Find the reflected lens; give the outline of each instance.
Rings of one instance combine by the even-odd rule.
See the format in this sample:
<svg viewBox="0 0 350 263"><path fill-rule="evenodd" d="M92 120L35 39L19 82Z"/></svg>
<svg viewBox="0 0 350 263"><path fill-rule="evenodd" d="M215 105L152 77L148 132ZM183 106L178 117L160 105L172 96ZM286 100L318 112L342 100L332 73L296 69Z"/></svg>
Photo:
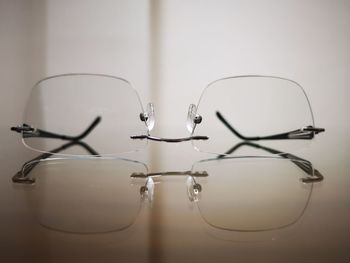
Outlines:
<svg viewBox="0 0 350 263"><path fill-rule="evenodd" d="M308 184L302 183L300 179L308 175L299 167L305 167L311 163L304 164L299 161L292 161L287 159L267 158L232 158L228 159L220 159L200 162L194 165L193 171L207 171L208 177L193 177L196 184L197 189L200 189L197 204L201 215L207 223L216 228L228 230L243 231L261 231L282 228L290 225L294 223L300 218L307 206L311 194L312 184Z"/></svg>
<svg viewBox="0 0 350 263"><path fill-rule="evenodd" d="M28 186L32 187L32 191L28 192L32 205L40 224L48 228L60 231L78 233L98 233L122 230L130 226L136 218L140 210L141 198L140 190L147 183L147 179L143 178L133 178L132 173L142 173L147 174L146 166L140 163L131 161L102 159L95 160L83 159L67 160L54 160L42 161L32 170L31 175L35 180L35 184Z"/></svg>

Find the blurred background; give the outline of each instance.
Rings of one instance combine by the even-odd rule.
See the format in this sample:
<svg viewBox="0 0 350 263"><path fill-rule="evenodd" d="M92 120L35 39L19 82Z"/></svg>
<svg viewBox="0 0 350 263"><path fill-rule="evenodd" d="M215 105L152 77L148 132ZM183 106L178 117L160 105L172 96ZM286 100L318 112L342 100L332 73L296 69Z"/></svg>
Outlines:
<svg viewBox="0 0 350 263"><path fill-rule="evenodd" d="M282 76L297 81L304 87L313 107L316 125L327 128L348 126L350 66L350 2L346 0L281 1L273 0L260 1L206 0L73 0L0 0L0 30L1 130L20 122L31 88L37 80L50 75L74 72L105 73L129 79L139 93L144 105L148 102L154 102L157 121L154 134L167 137L188 135L185 124L189 103L197 103L203 89L210 82L222 77L246 74L261 74ZM16 135L1 143L2 151L12 152L13 145L20 143Z"/></svg>

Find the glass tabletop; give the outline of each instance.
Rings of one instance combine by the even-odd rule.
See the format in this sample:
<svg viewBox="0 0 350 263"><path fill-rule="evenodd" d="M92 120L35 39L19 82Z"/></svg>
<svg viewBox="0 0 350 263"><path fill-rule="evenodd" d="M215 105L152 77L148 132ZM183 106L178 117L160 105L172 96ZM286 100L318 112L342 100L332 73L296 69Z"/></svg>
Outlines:
<svg viewBox="0 0 350 263"><path fill-rule="evenodd" d="M125 154L119 159L56 159L40 162L30 172L30 176L36 180L31 184L16 184L10 180L27 160L34 158L37 154L24 148L7 128L1 128L1 143L3 150L0 156L2 170L1 183L1 239L2 257L7 262L182 262L196 261L201 262L212 262L217 259L223 262L259 262L263 261L304 262L316 261L321 262L340 261L349 257L350 212L349 193L350 180L348 176L349 167L348 156L350 142L345 131L331 128L311 145L293 153L292 158L238 158L228 159L215 155L202 153L194 150L189 141L178 144L150 143L143 151ZM263 149L245 145L238 149L241 153L254 153ZM322 174L324 180L304 181L310 177L310 169Z"/></svg>

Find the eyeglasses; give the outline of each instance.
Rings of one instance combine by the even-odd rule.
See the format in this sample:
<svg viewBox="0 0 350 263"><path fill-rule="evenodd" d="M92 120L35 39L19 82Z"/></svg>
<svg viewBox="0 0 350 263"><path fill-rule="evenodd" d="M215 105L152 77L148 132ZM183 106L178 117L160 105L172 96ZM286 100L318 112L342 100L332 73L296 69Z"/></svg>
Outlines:
<svg viewBox="0 0 350 263"><path fill-rule="evenodd" d="M45 159L39 158L23 166L21 178L14 176L13 181L17 183L25 183L30 189L28 198L41 224L46 227L60 231L78 233L97 233L124 230L133 224L141 208L141 204L146 201L152 202L156 179L166 176L187 176L187 191L189 200L196 203L201 216L206 223L214 228L232 231L246 231L250 232L265 231L287 227L298 221L305 211L311 196L313 184L323 180L321 173L313 167L309 161L290 154L285 154L279 157L219 157L195 162L190 171L149 173L146 165L136 161L117 158L61 158ZM261 150L276 152L280 151L260 146ZM88 152L93 148L80 145ZM250 146L257 147L257 145L241 145L237 147Z"/></svg>
<svg viewBox="0 0 350 263"><path fill-rule="evenodd" d="M72 143L80 142L94 145L98 152L89 152L88 155L112 155L139 150L145 147L148 140L171 142L192 141L193 146L200 151L218 154L227 154L227 147L241 141L273 141L275 146L282 148L286 152L311 140L317 134L323 132L324 128L316 128L309 100L304 90L298 83L284 78L267 76L241 76L219 79L209 84L203 92L197 105L190 104L186 123L190 136L183 138L161 138L150 135L155 123L155 112L153 104L149 102L144 109L136 91L127 80L117 77L99 74L64 74L46 78L38 82L33 88L25 112L23 124L10 129L21 134L24 145L39 152L52 153L52 149L60 147L62 140ZM79 156L88 154L75 147L59 154Z"/></svg>

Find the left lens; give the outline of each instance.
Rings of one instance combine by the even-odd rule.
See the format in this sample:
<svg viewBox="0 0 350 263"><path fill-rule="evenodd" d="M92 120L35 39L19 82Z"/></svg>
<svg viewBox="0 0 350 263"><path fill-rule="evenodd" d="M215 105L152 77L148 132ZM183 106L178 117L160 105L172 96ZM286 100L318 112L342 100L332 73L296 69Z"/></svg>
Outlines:
<svg viewBox="0 0 350 263"><path fill-rule="evenodd" d="M40 152L52 152L68 142L77 141L86 143L94 149L98 155L117 154L141 149L146 146L147 140L134 140L129 137L136 134L147 134L146 124L140 120L139 116L143 109L137 93L128 81L117 77L93 74L66 74L47 78L37 83L32 90L27 106L23 123L34 128L33 132L23 133L23 142L29 147ZM59 154L80 155L92 155L80 147L67 147Z"/></svg>

